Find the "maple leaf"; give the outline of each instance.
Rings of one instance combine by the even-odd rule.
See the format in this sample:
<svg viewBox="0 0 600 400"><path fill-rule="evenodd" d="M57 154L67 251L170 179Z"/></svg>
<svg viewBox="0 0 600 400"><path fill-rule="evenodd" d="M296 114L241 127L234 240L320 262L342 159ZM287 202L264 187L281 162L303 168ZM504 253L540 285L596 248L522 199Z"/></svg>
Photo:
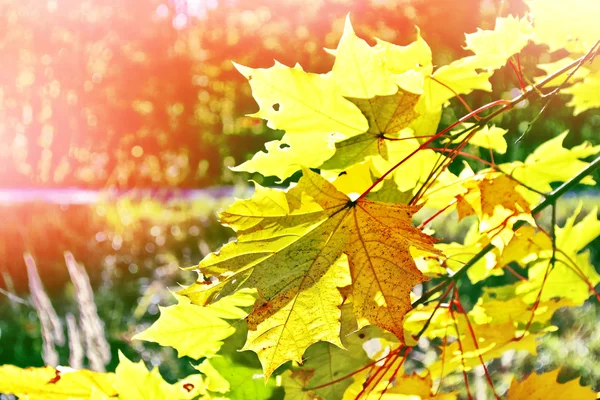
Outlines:
<svg viewBox="0 0 600 400"><path fill-rule="evenodd" d="M569 57L565 57L554 62L542 64L538 64L537 68L546 72L546 75L535 77L533 82L538 83L544 80L551 75L557 72L563 68L574 62L574 59ZM545 85L545 87L550 87L562 85L570 73L574 72L570 79L574 81L579 81L588 75L590 71L582 65L576 71L572 70L567 71L549 81Z"/></svg>
<svg viewBox="0 0 600 400"><path fill-rule="evenodd" d="M430 174L433 167L439 158L439 154L435 153L433 150L425 149L415 152L421 144L410 131L406 130L397 135L400 140L392 141L387 143L387 150L388 156L387 160L381 157L375 157L371 159L374 175L381 176L400 161L405 160L402 164L394 169L393 176L398 188L401 192L408 191L414 191L423 180ZM406 158L413 153L415 153L409 158Z"/></svg>
<svg viewBox="0 0 600 400"><path fill-rule="evenodd" d="M337 50L331 51L336 57L332 71L323 75L307 73L298 65L290 68L278 63L268 69L254 69L235 64L236 68L249 80L253 95L260 107L259 111L251 116L266 119L270 128L285 130L286 134L281 141L270 142L266 147L267 152L259 152L252 159L234 169L238 171L258 172L266 176L274 175L283 180L302 168L317 168L334 155L333 143L359 135L363 138L342 145L346 152L360 152L364 145L363 141L367 138L369 143L377 143L379 138L373 135L374 125L369 123L359 108L363 110L375 108L376 112L367 115L374 122L388 126L387 132L410 123L417 115L413 108L419 95L398 87L409 80L400 78L403 74L394 73L387 69L386 56L391 50L380 45L372 47L356 35L348 18ZM421 58L421 52L406 51L407 56ZM423 89L413 84L409 89L418 91ZM389 118L387 121L374 121L373 119ZM352 157L346 154L342 158Z"/></svg>
<svg viewBox="0 0 600 400"><path fill-rule="evenodd" d="M371 164L370 160L365 162L355 164L340 172L337 170L321 170L321 175L333 184L336 189L350 196L355 198L368 189L373 183L371 172Z"/></svg>
<svg viewBox="0 0 600 400"><path fill-rule="evenodd" d="M245 326L240 324L235 334L217 355L204 360L197 368L204 376L207 390L216 398L224 396L228 399L233 400L260 399L270 399L278 396L282 390L276 383L274 379L269 379L265 382L256 354L249 352L242 352L238 351L246 340L247 330Z"/></svg>
<svg viewBox="0 0 600 400"><path fill-rule="evenodd" d="M276 176L281 180L285 180L303 168L318 168L335 154L336 150L335 146L332 144L333 138L321 132L311 132L300 135L292 134L285 134L281 140L276 140L265 143L265 151L259 151L249 160L230 169L237 172L242 172L259 173L264 176ZM362 134L354 138L363 138Z"/></svg>
<svg viewBox="0 0 600 400"><path fill-rule="evenodd" d="M387 146L385 137L393 137L401 130L409 125L418 115L414 108L420 96L400 90L395 94L390 96L378 96L368 99L348 98L358 107L369 122L369 130L364 134L336 143L336 154L322 165L322 169L343 169L353 164L363 161L365 157L380 154L383 158L387 158Z"/></svg>
<svg viewBox="0 0 600 400"><path fill-rule="evenodd" d="M427 110L431 111L439 109L449 100L457 95L462 95L470 93L474 90L481 90L490 92L492 89L489 79L493 72L487 71L479 71L486 66L477 56L468 56L441 67L436 70L431 76L433 78L425 81L424 95Z"/></svg>
<svg viewBox="0 0 600 400"><path fill-rule="evenodd" d="M256 298L255 291L245 288L204 307L190 303L190 298L180 295L176 295L179 304L161 309L161 314L158 320L148 329L136 335L133 339L150 341L175 348L178 352L179 357L186 356L196 359L215 355L221 347L224 339L232 335L236 330L228 320L237 320L245 318L248 313L242 308L252 306Z"/></svg>
<svg viewBox="0 0 600 400"><path fill-rule="evenodd" d="M238 241L226 245L217 253L209 255L198 265L205 276L217 276L219 281L213 285L195 285L193 301L202 304L244 287L257 288L259 296L255 309L248 317L250 331L244 348L257 352L267 376L286 360L300 361L305 349L317 341L327 341L340 346L340 306L342 299L338 289L351 283L354 308L360 327L368 323L382 327L402 339L404 314L410 309L410 292L413 286L426 280L416 267L408 249L412 247L434 253L433 239L412 226L411 217L421 207L379 202L363 199L354 202L319 175L306 169L298 185L286 192L258 187L252 199L238 201L220 215L222 223L238 231Z"/></svg>
<svg viewBox="0 0 600 400"><path fill-rule="evenodd" d="M433 393L433 381L431 375L429 374L422 376L412 373L414 374L396 376L394 380L394 386L388 389L381 398L384 400L388 398L391 400L399 399L413 399L416 395L422 400L453 400L457 399L457 394L453 393Z"/></svg>
<svg viewBox="0 0 600 400"><path fill-rule="evenodd" d="M600 13L600 3L595 1L581 0L574 0L567 3L560 0L526 0L526 4L529 6L533 20L534 33L533 40L537 43L548 45L551 52L564 48L571 52L578 53L583 53L588 51L598 39L597 17Z"/></svg>
<svg viewBox="0 0 600 400"><path fill-rule="evenodd" d="M388 356L368 369L353 376L353 381L344 392L343 399L348 400L358 399L371 400L383 399L381 400L413 399L418 398L424 400L455 400L458 396L454 393L433 393L433 381L429 372L422 376L415 373L408 375L404 373L404 359L396 353L388 353ZM388 352L397 350L397 343L393 346L388 346L387 351Z"/></svg>
<svg viewBox="0 0 600 400"><path fill-rule="evenodd" d="M527 325L530 321L544 328L548 326L549 322L556 310L565 307L574 306L573 302L567 299L553 299L546 301L540 302L534 311L531 306L518 297L514 297L514 291L512 292L513 297L502 299L491 298L488 292L484 297L480 298L475 306L469 313L474 323L481 325L488 323L493 324L503 324L511 321L517 327Z"/></svg>
<svg viewBox="0 0 600 400"><path fill-rule="evenodd" d="M569 131L565 131L559 135L543 143L527 156L524 162L517 161L499 165L499 169L536 190L543 193L551 192L551 182L565 182L583 170L590 163L579 160L599 153L600 146L593 146L586 141L570 149L564 148L562 143ZM523 188L517 188L530 204L536 204L540 199L539 195ZM585 177L580 183L591 185L596 183L591 177Z"/></svg>
<svg viewBox="0 0 600 400"><path fill-rule="evenodd" d="M572 217L568 218L563 227L556 227L556 247L562 251L556 253L557 262L546 278L541 295L541 300L548 300L554 297L570 299L575 305L580 305L591 295L589 284L593 287L600 282L600 276L590 261L589 251L581 251L600 234L600 222L597 218L597 208L595 208L576 225L575 221L581 210L581 203ZM532 304L536 299L541 288L549 264L552 251L546 250L538 254L539 259L529 269L529 280L519 283L516 292L527 303Z"/></svg>
<svg viewBox="0 0 600 400"><path fill-rule="evenodd" d="M366 119L353 104L342 96L337 89L331 74L323 75L307 73L298 65L292 68L276 62L273 67L266 69L254 69L236 64L236 68L248 79L255 99L260 107L259 111L251 116L267 120L267 124L270 128L279 129L296 134L315 132L329 133L338 132L347 136L354 136L364 132L369 128Z"/></svg>
<svg viewBox="0 0 600 400"><path fill-rule="evenodd" d="M477 129L467 143L471 145L493 150L501 154L505 154L507 149L507 143L504 135L509 131L495 126L484 125L484 127ZM455 143L459 143L473 132L467 132L450 139ZM471 128L475 123L463 123L460 130ZM456 132L451 132L451 134L455 134Z"/></svg>
<svg viewBox="0 0 600 400"><path fill-rule="evenodd" d="M76 371L59 371L52 367L32 368L23 369L10 365L0 366L0 392L13 395L31 400L86 400L91 398L93 391L97 397L113 397L117 394L113 386L116 378L113 373L99 373L86 370Z"/></svg>
<svg viewBox="0 0 600 400"><path fill-rule="evenodd" d="M370 47L366 41L357 37L353 29L348 15L345 22L343 34L337 48L333 53L336 57L332 70L332 75L341 95L347 98L369 99L378 96L387 96L395 94L399 88L383 61L383 53L379 47Z"/></svg>
<svg viewBox="0 0 600 400"><path fill-rule="evenodd" d="M533 373L522 381L512 380L510 387L507 393L507 400L564 400L568 399L579 400L593 400L597 398L597 394L591 388L581 386L577 379L562 383L557 382L559 372L559 368L555 370L541 374Z"/></svg>
<svg viewBox="0 0 600 400"><path fill-rule="evenodd" d="M142 360L135 364L121 353L119 353L119 363L115 373L116 377L114 386L118 393L120 398L130 400L147 400L162 399L185 400L197 398L200 394L206 394L206 389L200 374L192 375L185 378L174 384L170 384L163 379L156 367L151 371L148 371Z"/></svg>
<svg viewBox="0 0 600 400"><path fill-rule="evenodd" d="M495 209L499 205L507 210L510 210L516 213L529 212L530 208L528 203L515 189L519 184L505 175L500 175L496 177L483 179L478 185L480 191L481 207L482 214L490 216L494 215Z"/></svg>
<svg viewBox="0 0 600 400"><path fill-rule="evenodd" d="M351 376L357 370L371 362L379 356L366 351L367 347L371 349L375 343L383 347L385 343L394 343L397 347L397 338L372 325L357 330L357 322L352 311L351 296L348 292L348 296L342 308L342 317L341 338L344 349L326 342L321 342L311 345L303 355L305 360L301 366L293 367L284 377L284 385L288 394L287 387L291 387L293 391L301 390L297 397L299 399L311 399L320 398L330 400L337 400L342 399L344 392L352 382ZM299 375L300 371L305 372Z"/></svg>
<svg viewBox="0 0 600 400"><path fill-rule="evenodd" d="M580 82L578 82L568 88L561 90L561 93L570 94L572 98L567 105L575 108L573 112L575 116L589 109L600 107L600 72L595 72L588 75Z"/></svg>
<svg viewBox="0 0 600 400"><path fill-rule="evenodd" d="M460 328L462 352L457 341L445 346L439 359L427 368L435 379L462 369L463 361L466 371L481 364L480 355L485 362L499 357L509 349L526 351L532 355L536 355L536 338L541 336L545 333L535 334L526 333L520 340L512 340L518 336L512 321L501 324L492 324L472 325L477 340L475 344L466 324ZM465 315L457 315L459 322Z"/></svg>
<svg viewBox="0 0 600 400"><path fill-rule="evenodd" d="M522 263L527 263L538 258L541 252L552 249L552 239L544 232L536 232L534 228L530 226L525 226L518 229L515 233L513 237L507 245L502 251L500 260L498 260L498 265L503 266L513 261L516 261Z"/></svg>
<svg viewBox="0 0 600 400"><path fill-rule="evenodd" d="M510 15L505 18L497 18L494 30L483 30L479 29L476 33L466 35L466 44L465 48L474 52L481 61L482 65L486 65L487 69L496 69L502 67L511 56L520 52L527 44L533 33L532 27L527 17L519 18Z"/></svg>

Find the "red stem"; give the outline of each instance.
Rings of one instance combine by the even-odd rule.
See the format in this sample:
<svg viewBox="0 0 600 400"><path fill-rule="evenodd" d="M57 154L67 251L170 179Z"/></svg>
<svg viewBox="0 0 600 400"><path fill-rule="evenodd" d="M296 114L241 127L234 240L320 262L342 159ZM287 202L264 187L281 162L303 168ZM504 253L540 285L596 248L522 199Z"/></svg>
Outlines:
<svg viewBox="0 0 600 400"><path fill-rule="evenodd" d="M391 377L395 377L402 366L406 360L412 349L413 348L409 347L406 350L402 360L401 361L394 371ZM391 380L390 380L380 395L379 399L381 399L382 398L389 388L391 383Z"/></svg>
<svg viewBox="0 0 600 400"><path fill-rule="evenodd" d="M464 354L462 343L460 337L460 332L458 327L458 323L456 317L455 317L453 308L451 303L450 308L450 313L454 323L457 336L457 340L460 353L461 356L462 372L465 383L465 386L469 400L473 400L469 385L468 378L466 371L466 367L465 363ZM445 349L443 357L445 358L447 349Z"/></svg>
<svg viewBox="0 0 600 400"><path fill-rule="evenodd" d="M456 287L454 294L455 299L455 303L459 312L464 315L467 323L474 346L477 351L478 357L483 368L486 379L496 399L500 400L500 398L496 391L492 380L486 365L481 354L477 338L474 331L473 327L460 301L458 289Z"/></svg>
<svg viewBox="0 0 600 400"><path fill-rule="evenodd" d="M524 281L528 281L527 278L524 277L518 273L511 267L508 264L503 267L520 280Z"/></svg>
<svg viewBox="0 0 600 400"><path fill-rule="evenodd" d="M522 339L528 331L535 317L535 313L539 306L541 300L541 296L546 282L551 269L551 262L548 262L541 286L535 301L533 305L531 315L527 324L522 334L518 337L513 339L513 341L518 341Z"/></svg>
<svg viewBox="0 0 600 400"><path fill-rule="evenodd" d="M453 200L452 202L443 208L438 211L419 225L417 228L422 230L425 226L438 216L441 214L450 207L456 203L456 200Z"/></svg>
<svg viewBox="0 0 600 400"><path fill-rule="evenodd" d="M386 360L386 364L388 361L393 360L387 365L385 365L378 369L373 376L369 377L363 385L363 389L359 392L355 398L355 400L360 400L367 390L370 390L369 387L375 388L379 383L383 377L392 366L395 361L399 358L398 354L397 352L391 360ZM372 384L375 379L380 372L382 372L381 376L377 380L372 386Z"/></svg>
<svg viewBox="0 0 600 400"><path fill-rule="evenodd" d="M508 60L508 64L510 65L514 72L516 74L519 81L520 87L522 92L526 91L525 90L525 86L522 78L519 72L516 67L512 61L513 60Z"/></svg>
<svg viewBox="0 0 600 400"><path fill-rule="evenodd" d="M399 348L391 352L385 356L364 366L357 370L333 381L314 387L305 388L306 391L320 389L329 386L333 385L351 377L364 370L369 368L383 360L385 360L390 356L394 355L402 349L400 346Z"/></svg>
<svg viewBox="0 0 600 400"><path fill-rule="evenodd" d="M458 155L478 161L487 165L494 168L494 164L491 163L476 156L469 153L461 152L463 151L456 152L452 149L444 148L428 148L431 150L437 151L445 153L456 153L456 155Z"/></svg>
<svg viewBox="0 0 600 400"><path fill-rule="evenodd" d="M455 91L451 87L435 78L435 77L432 76L429 78L451 91L459 100L469 112L473 111L468 104L462 97L462 96ZM475 115L475 119L477 120L481 119L479 117Z"/></svg>

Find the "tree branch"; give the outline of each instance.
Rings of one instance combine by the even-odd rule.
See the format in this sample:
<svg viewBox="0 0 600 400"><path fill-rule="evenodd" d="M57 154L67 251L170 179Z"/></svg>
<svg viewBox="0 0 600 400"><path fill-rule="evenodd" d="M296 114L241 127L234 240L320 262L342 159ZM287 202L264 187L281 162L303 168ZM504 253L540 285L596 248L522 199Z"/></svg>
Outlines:
<svg viewBox="0 0 600 400"><path fill-rule="evenodd" d="M540 212L549 206L554 205L557 199L578 183L584 178L600 167L600 156L595 159L585 168L575 176L561 185L555 190L548 194L545 199L532 209L531 214L534 215ZM424 303L436 293L445 288L450 284L456 282L464 276L470 268L492 250L496 247L491 243L487 245L475 255L457 272L444 282L436 287L438 291L428 292L427 296L423 296L414 302L411 306L415 307ZM515 231L526 224L524 220L519 220L514 224L512 229Z"/></svg>

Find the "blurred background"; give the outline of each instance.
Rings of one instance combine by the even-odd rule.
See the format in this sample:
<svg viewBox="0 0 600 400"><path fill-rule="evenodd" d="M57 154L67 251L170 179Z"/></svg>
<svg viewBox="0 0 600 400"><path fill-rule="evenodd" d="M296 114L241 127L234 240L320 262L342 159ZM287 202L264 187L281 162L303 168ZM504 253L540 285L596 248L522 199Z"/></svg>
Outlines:
<svg viewBox="0 0 600 400"><path fill-rule="evenodd" d="M254 67L270 67L275 59L290 66L298 62L310 72L327 72L334 60L321 49L337 47L346 14L350 13L356 33L374 43L374 37L404 45L414 40L417 25L433 51L436 66L469 54L463 49L464 33L493 28L496 16L523 15L527 8L520 0L360 0L0 0L0 365L37 366L49 363L114 371L119 349L131 358L159 366L165 378L173 380L193 371L188 360L178 360L173 350L129 339L158 317L159 306L173 303L169 290L194 281L197 274L178 270L193 265L234 235L218 224L214 213L247 192L248 178L268 186L276 183L273 179L232 172L227 168L241 163L283 133L269 130L264 123L244 116L257 110L246 81L233 67L232 61ZM600 388L600 345L599 308L592 302L579 309L561 311L554 317L560 329L542 340L539 359L520 359L518 367L527 370L563 366L563 376L583 375L584 383ZM525 158L535 147L569 128L566 147L588 140L599 145L600 113L592 109L575 117L563 101L556 101L519 144L509 139L509 151L495 162ZM494 99L514 97L519 85L512 71L505 67L492 77L494 93L479 92L465 97L473 109ZM518 138L543 105L533 104L502 116L496 123L510 130L509 138ZM533 66L560 58L542 46L529 45L520 56L526 77L542 74ZM586 211L598 202L598 192L577 190L559 202L559 225L582 200ZM433 226L447 240L460 240L465 228L449 219ZM443 114L442 125L448 125L466 113L460 102L454 100ZM592 244L594 263L598 267L600 242Z"/></svg>

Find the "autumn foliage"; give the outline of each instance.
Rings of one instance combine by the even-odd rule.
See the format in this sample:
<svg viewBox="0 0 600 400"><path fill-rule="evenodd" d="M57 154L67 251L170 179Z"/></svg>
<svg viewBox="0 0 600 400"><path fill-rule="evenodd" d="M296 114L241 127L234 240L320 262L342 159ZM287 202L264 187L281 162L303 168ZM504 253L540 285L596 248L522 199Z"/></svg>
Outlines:
<svg viewBox="0 0 600 400"><path fill-rule="evenodd" d="M467 34L465 48L472 54L443 66L433 65L431 49L416 29L412 43L402 47L379 39L374 46L357 36L348 17L338 47L327 51L335 60L331 71L320 75L279 63L265 69L235 64L238 71L247 79L259 108L253 116L265 120L269 127L286 133L233 170L277 177L280 182L297 181L285 189L256 186L252 198L238 200L220 214L221 223L237 232L237 238L189 269L199 269L198 282L174 294L178 304L164 308L154 325L134 338L176 348L178 354L196 360L198 373L172 385L163 381L159 374L123 357L116 373L91 378L91 371L66 372L54 379L54 369L19 370L9 366L0 368L0 390L29 398L164 399L218 398L257 399L281 397L296 399L452 399L473 397L473 370L482 370L489 398L528 399L595 399L598 394L574 381L558 383L556 370L506 382L487 369L491 362L514 350L536 355L536 340L554 329L551 318L558 308L580 306L589 298L600 300L595 288L600 279L585 247L600 234L597 210L582 216L579 211L559 227L555 217L558 198L577 184L594 185L591 173L598 167L600 147L584 142L567 149L563 144L567 131L539 146L525 160L496 163L493 154L505 154L508 141L519 141L519 135L502 128L502 115L532 102L560 101L564 94L575 115L600 106L600 67L596 57L600 44L592 15L600 13L597 3L585 1L589 16L580 23L557 26L552 18L575 9L559 2L528 1L531 15L499 17L494 29ZM516 97L478 105L468 103L471 91L491 91L490 77L500 69L511 68L519 91ZM441 215L455 212L471 225L462 243L448 242L430 229L430 222ZM564 56L540 67L538 73L523 71L519 54L527 45L544 45ZM441 114L449 101L461 101L466 109L463 117L440 129ZM475 300L466 301L461 291L476 283L481 289ZM537 220L543 210L552 214L549 228ZM474 146L486 150L485 159L466 151ZM499 286L491 277L506 277Z"/></svg>

